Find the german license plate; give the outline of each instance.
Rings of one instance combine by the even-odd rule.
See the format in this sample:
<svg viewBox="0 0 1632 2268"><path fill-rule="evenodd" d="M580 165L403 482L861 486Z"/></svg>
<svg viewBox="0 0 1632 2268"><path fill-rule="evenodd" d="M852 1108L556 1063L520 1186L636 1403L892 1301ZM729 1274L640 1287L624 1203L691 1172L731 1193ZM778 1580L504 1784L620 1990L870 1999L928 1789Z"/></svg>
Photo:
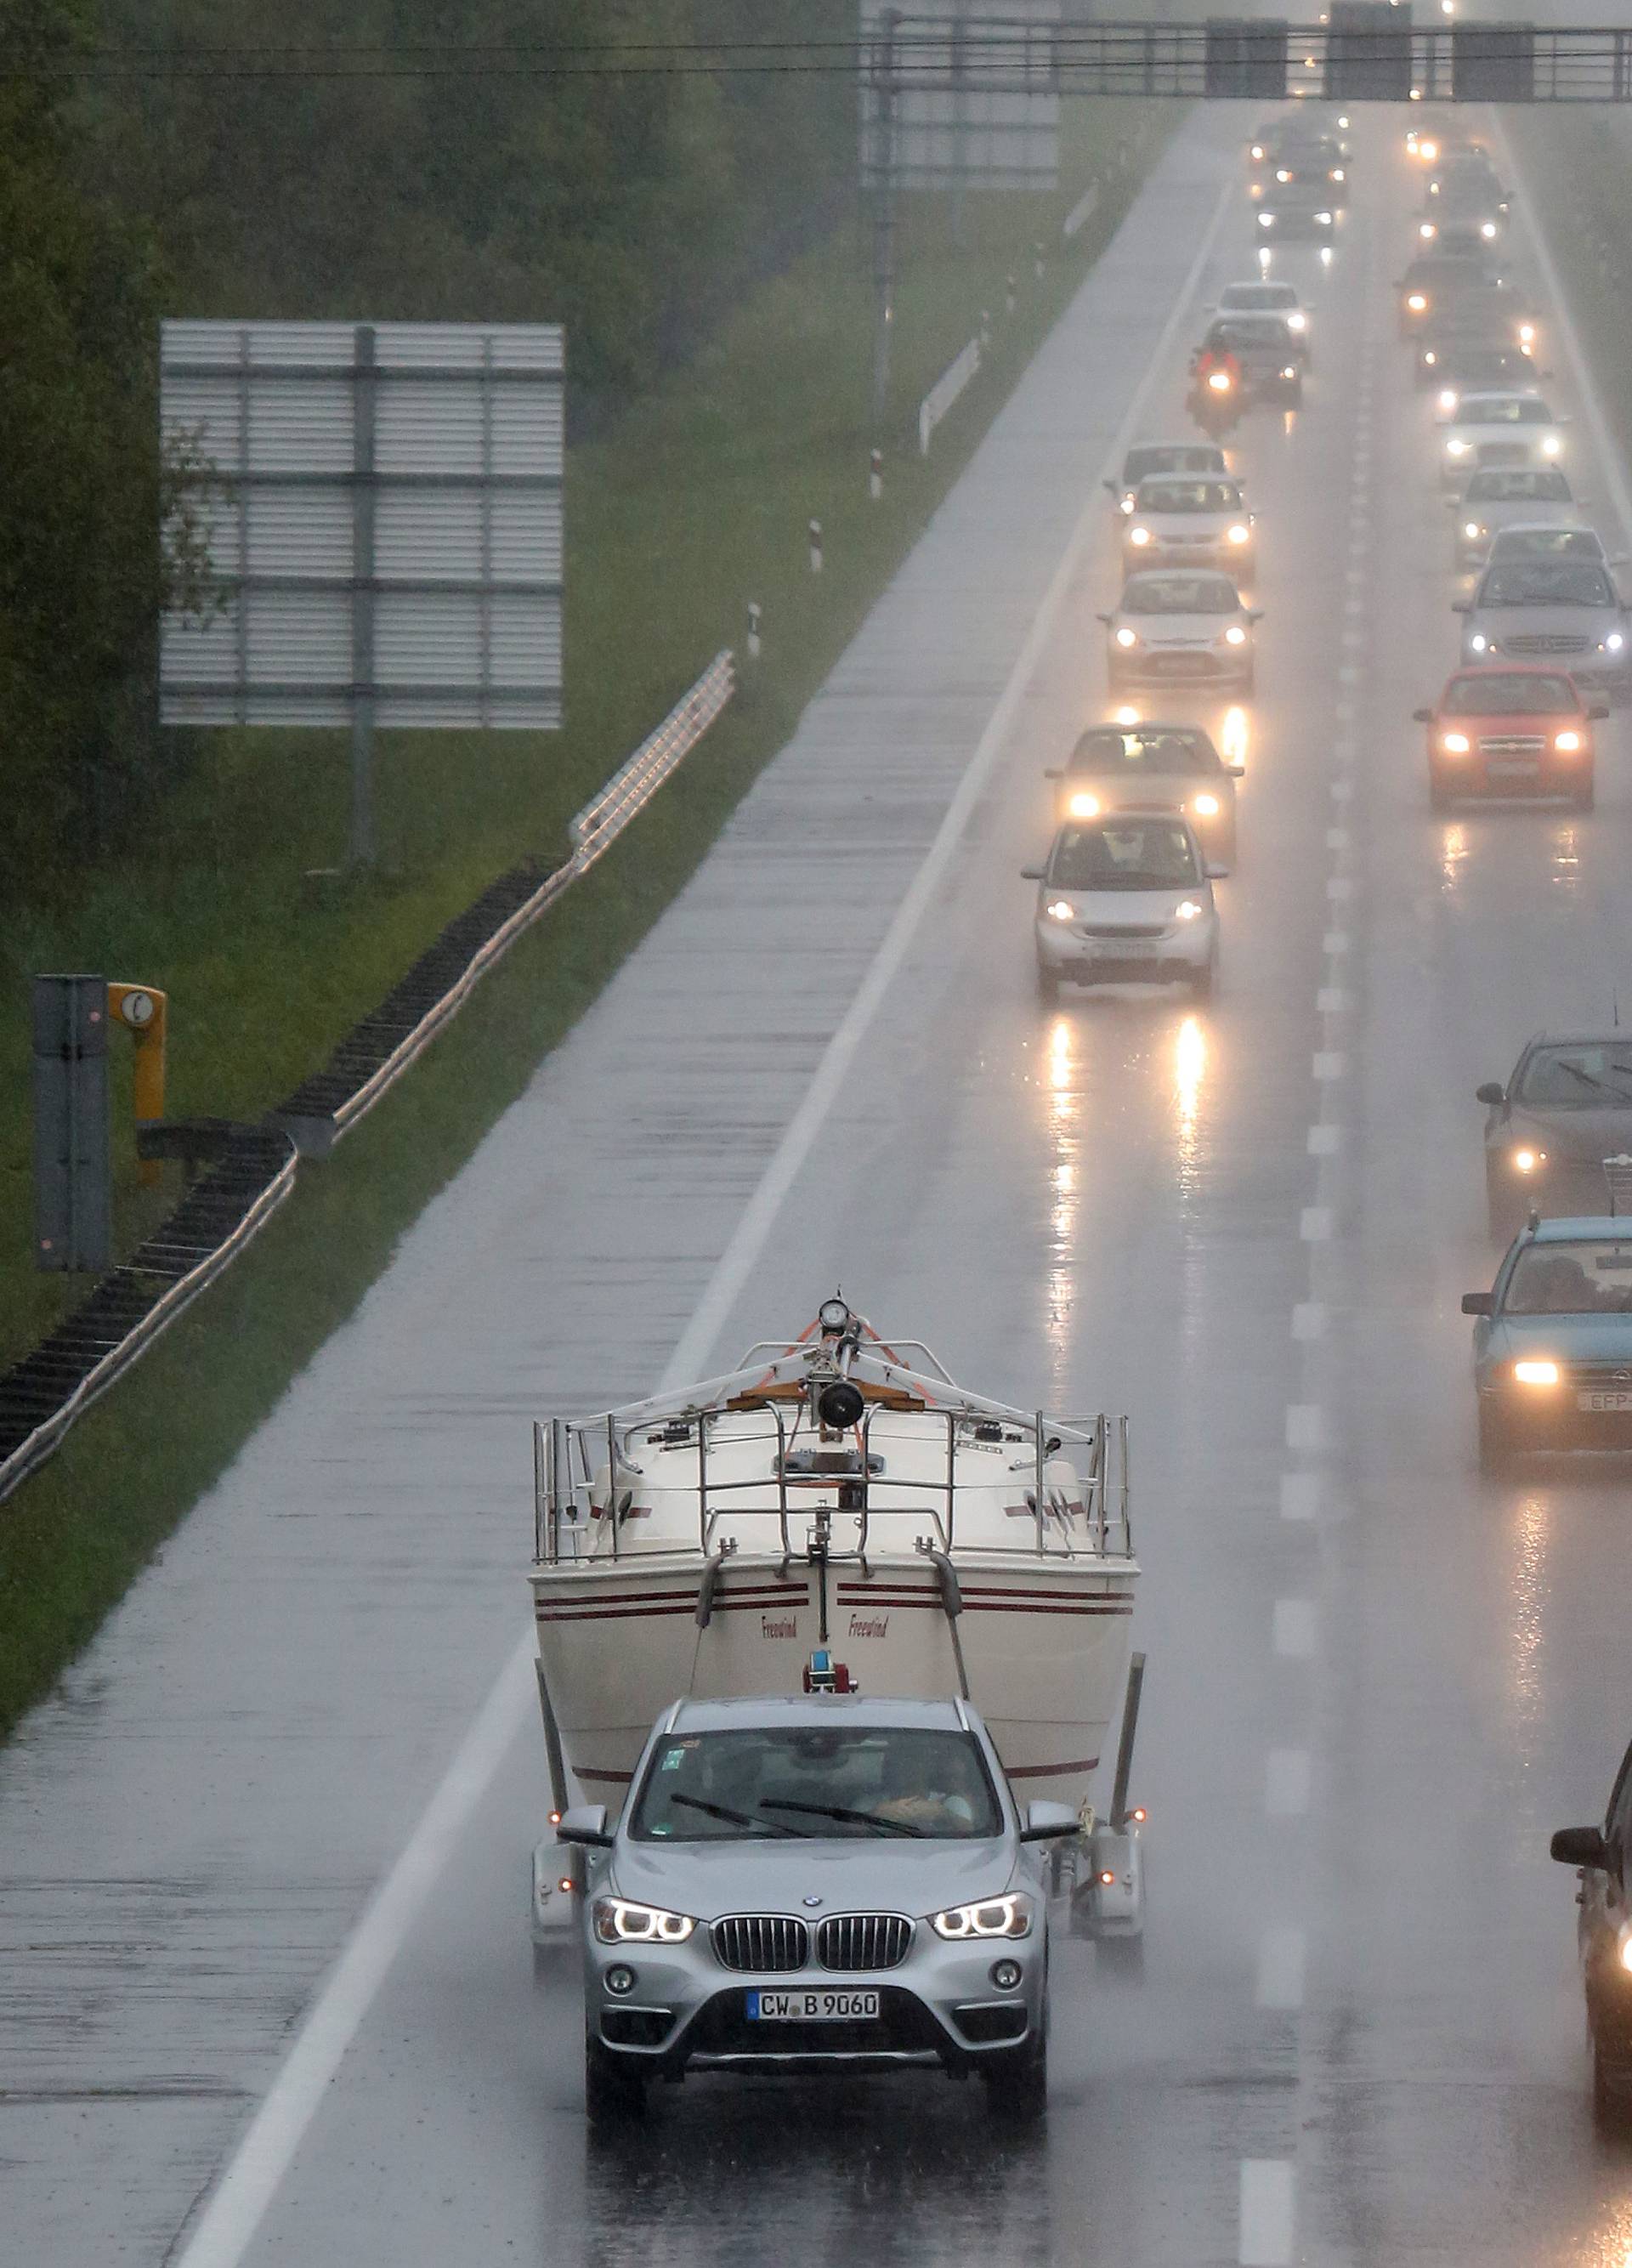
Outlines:
<svg viewBox="0 0 1632 2268"><path fill-rule="evenodd" d="M1580 1391L1577 1395L1577 1407L1584 1411L1595 1412L1632 1412L1632 1389L1592 1389Z"/></svg>
<svg viewBox="0 0 1632 2268"><path fill-rule="evenodd" d="M877 2018L879 2013L878 1990L849 1990L817 1989L785 1991L749 1991L746 1995L746 2014L749 2020L820 2023Z"/></svg>
<svg viewBox="0 0 1632 2268"><path fill-rule="evenodd" d="M1534 778L1537 775L1538 767L1533 762L1520 760L1499 761L1488 762L1487 770L1489 778L1508 780Z"/></svg>
<svg viewBox="0 0 1632 2268"><path fill-rule="evenodd" d="M1136 939L1113 939L1100 938L1092 941L1094 958L1142 960L1151 958L1152 942Z"/></svg>

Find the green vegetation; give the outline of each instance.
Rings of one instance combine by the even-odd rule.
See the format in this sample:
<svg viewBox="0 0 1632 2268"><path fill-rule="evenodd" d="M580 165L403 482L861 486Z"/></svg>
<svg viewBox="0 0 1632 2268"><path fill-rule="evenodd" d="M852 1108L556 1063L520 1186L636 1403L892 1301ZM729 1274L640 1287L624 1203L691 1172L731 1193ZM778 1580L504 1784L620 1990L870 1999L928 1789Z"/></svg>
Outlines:
<svg viewBox="0 0 1632 2268"><path fill-rule="evenodd" d="M1504 125L1567 293L1570 306L1606 416L1623 449L1632 453L1632 245L1627 240L1626 217L1632 196L1632 157L1617 121L1572 112L1511 107L1503 113Z"/></svg>
<svg viewBox="0 0 1632 2268"><path fill-rule="evenodd" d="M70 899L0 910L0 1351L16 1353L48 1326L65 1297L61 1281L29 1273L25 976L31 968L77 966L160 984L172 994L172 1111L256 1116L296 1083L455 910L520 853L558 847L564 821L722 644L739 644L746 600L764 607L765 652L733 708L629 836L515 953L399 1091L300 1189L248 1257L71 1435L66 1447L0 1512L0 1728L38 1695L389 1257L393 1244L689 875L754 774L782 742L1114 226L1162 119L1109 107L1076 115L1067 188L1048 198L969 198L958 244L940 200L907 200L886 498L872 504L865 483L870 297L865 240L843 229L757 290L677 369L570 454L569 475L569 730L555 736L383 736L378 792L384 865L377 879L311 886L308 870L334 866L344 839L345 747L337 735L202 735L184 784L152 802L138 831L82 876ZM987 368L922 461L909 436L915 403L985 308L996 333ZM1093 222L1066 247L1059 221L1115 137L1127 147ZM120 1230L125 1246L177 1192L136 1192L121 1128ZM814 515L826 529L827 572L810 576L805 525ZM1040 281L1028 257L1034 239L1048 248ZM1003 314L1009 273L1017 276L1017 313Z"/></svg>

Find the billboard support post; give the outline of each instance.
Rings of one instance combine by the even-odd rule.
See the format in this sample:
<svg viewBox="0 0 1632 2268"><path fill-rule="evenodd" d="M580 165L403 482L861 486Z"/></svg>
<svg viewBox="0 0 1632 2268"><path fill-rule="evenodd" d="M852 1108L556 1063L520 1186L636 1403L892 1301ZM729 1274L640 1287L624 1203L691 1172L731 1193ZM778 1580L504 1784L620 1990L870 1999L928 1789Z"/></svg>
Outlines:
<svg viewBox="0 0 1632 2268"><path fill-rule="evenodd" d="M871 420L875 438L883 435L888 409L894 284L896 202L895 162L895 36L899 13L892 8L883 18L881 52L874 81L876 98L873 254L874 316Z"/></svg>
<svg viewBox="0 0 1632 2268"><path fill-rule="evenodd" d="M353 550L356 586L353 597L352 649L351 782L349 861L354 869L372 867L376 855L372 801L372 778L376 671L375 607L376 549L376 331L371 324L358 324L356 333L355 413L353 422Z"/></svg>

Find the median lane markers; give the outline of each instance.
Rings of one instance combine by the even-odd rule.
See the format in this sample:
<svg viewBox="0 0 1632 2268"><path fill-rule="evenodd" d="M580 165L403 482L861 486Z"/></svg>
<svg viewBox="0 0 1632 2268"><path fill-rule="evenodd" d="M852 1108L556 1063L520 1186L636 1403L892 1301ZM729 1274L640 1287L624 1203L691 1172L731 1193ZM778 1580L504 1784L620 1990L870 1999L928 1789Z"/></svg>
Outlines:
<svg viewBox="0 0 1632 2268"><path fill-rule="evenodd" d="M1314 1521L1320 1516L1320 1476L1312 1472L1297 1472L1283 1475L1280 1485L1280 1507L1282 1519L1295 1521Z"/></svg>
<svg viewBox="0 0 1632 2268"><path fill-rule="evenodd" d="M1335 1123L1323 1121L1312 1125L1308 1130L1307 1151L1311 1156L1328 1156L1336 1154L1341 1146L1341 1129Z"/></svg>
<svg viewBox="0 0 1632 2268"><path fill-rule="evenodd" d="M1295 2222L1294 2168L1290 2161L1247 2159L1240 2161L1239 2257L1243 2268L1288 2268L1292 2260Z"/></svg>
<svg viewBox="0 0 1632 2268"><path fill-rule="evenodd" d="M1293 1340L1303 1343L1312 1343L1324 1336L1327 1321L1327 1309L1323 1304L1316 1302L1299 1302L1292 1310L1291 1334Z"/></svg>
<svg viewBox="0 0 1632 2268"><path fill-rule="evenodd" d="M1306 1937L1305 1930L1289 1926L1268 1928L1260 1942L1255 1999L1261 2009L1295 2011L1303 2006L1305 1972L1306 1959Z"/></svg>
<svg viewBox="0 0 1632 2268"><path fill-rule="evenodd" d="M1305 1815L1310 1808L1312 1791L1312 1764L1309 1750L1301 1749L1277 1749L1269 1750L1266 1764L1265 1800L1267 1812L1271 1818L1288 1818Z"/></svg>
<svg viewBox="0 0 1632 2268"><path fill-rule="evenodd" d="M1333 876L1327 879L1326 892L1327 899L1334 902L1347 901L1354 896L1354 884L1350 878L1341 876Z"/></svg>
<svg viewBox="0 0 1632 2268"><path fill-rule="evenodd" d="M1348 932L1340 931L1328 931L1322 939L1322 950L1327 956L1339 957L1348 953L1350 941Z"/></svg>
<svg viewBox="0 0 1632 2268"><path fill-rule="evenodd" d="M1346 778L1333 778L1329 784L1329 791L1332 800L1339 802L1346 802L1351 799L1353 793L1353 783ZM1352 751L1349 751L1343 761L1352 761Z"/></svg>
<svg viewBox="0 0 1632 2268"><path fill-rule="evenodd" d="M1346 827L1334 826L1327 829L1327 848L1334 850L1341 850L1349 847L1350 840L1349 831Z"/></svg>
<svg viewBox="0 0 1632 2268"><path fill-rule="evenodd" d="M1290 1660L1310 1660L1317 1651L1317 1626L1314 1602L1305 1599L1283 1599L1275 1601L1273 1612L1273 1646L1276 1656Z"/></svg>
<svg viewBox="0 0 1632 2268"><path fill-rule="evenodd" d="M447 1863L467 1843L467 1826L509 1748L537 1706L531 1629L504 1662L437 1788L312 1999L283 2061L185 2242L172 2252L173 2268L239 2268L363 2021ZM934 838L710 1276L658 1384L662 1393L703 1374L705 1360L776 1224L781 1206L833 1108L850 1064L886 996L974 814L1090 544L1104 531L1105 512L1098 481L1070 534L1020 650ZM1108 480L1131 445L1158 376L1164 378L1229 205L1219 201L1100 470Z"/></svg>
<svg viewBox="0 0 1632 2268"><path fill-rule="evenodd" d="M1323 1050L1316 1053L1312 1059L1314 1079L1319 1081L1334 1081L1344 1076L1345 1057L1339 1051Z"/></svg>
<svg viewBox="0 0 1632 2268"><path fill-rule="evenodd" d="M1333 1211L1328 1206L1312 1206L1304 1208L1300 1216L1299 1235L1301 1241L1307 1242L1320 1242L1330 1241L1333 1226Z"/></svg>
<svg viewBox="0 0 1632 2268"><path fill-rule="evenodd" d="M1337 673L1337 680L1340 684L1353 687L1360 681L1361 673L1357 666L1352 663L1346 662L1341 666Z"/></svg>
<svg viewBox="0 0 1632 2268"><path fill-rule="evenodd" d="M1334 1014L1344 1012L1349 1005L1349 996L1338 987L1323 987L1317 992L1317 1009L1320 1013Z"/></svg>
<svg viewBox="0 0 1632 2268"><path fill-rule="evenodd" d="M1299 1454L1316 1454L1324 1446L1324 1429L1320 1409L1317 1404L1298 1403L1287 1405L1284 1438L1288 1449Z"/></svg>

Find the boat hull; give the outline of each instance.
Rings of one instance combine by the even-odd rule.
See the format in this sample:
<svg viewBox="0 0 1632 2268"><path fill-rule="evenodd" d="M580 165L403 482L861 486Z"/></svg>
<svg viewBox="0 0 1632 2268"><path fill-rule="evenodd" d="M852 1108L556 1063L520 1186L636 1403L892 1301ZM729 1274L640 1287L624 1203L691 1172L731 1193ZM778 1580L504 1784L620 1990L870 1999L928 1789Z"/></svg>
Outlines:
<svg viewBox="0 0 1632 2268"><path fill-rule="evenodd" d="M616 1805L658 1711L680 1696L709 1698L801 1691L812 1652L826 1645L863 1692L935 1698L965 1690L985 1720L1018 1794L1082 1804L1106 1745L1126 1683L1136 1563L960 1552L955 1567L962 1611L949 1618L937 1566L922 1555L834 1563L825 1570L770 1557L733 1557L705 1596L705 1563L695 1555L643 1555L535 1567L532 1573L540 1665L567 1762L589 1796Z"/></svg>

